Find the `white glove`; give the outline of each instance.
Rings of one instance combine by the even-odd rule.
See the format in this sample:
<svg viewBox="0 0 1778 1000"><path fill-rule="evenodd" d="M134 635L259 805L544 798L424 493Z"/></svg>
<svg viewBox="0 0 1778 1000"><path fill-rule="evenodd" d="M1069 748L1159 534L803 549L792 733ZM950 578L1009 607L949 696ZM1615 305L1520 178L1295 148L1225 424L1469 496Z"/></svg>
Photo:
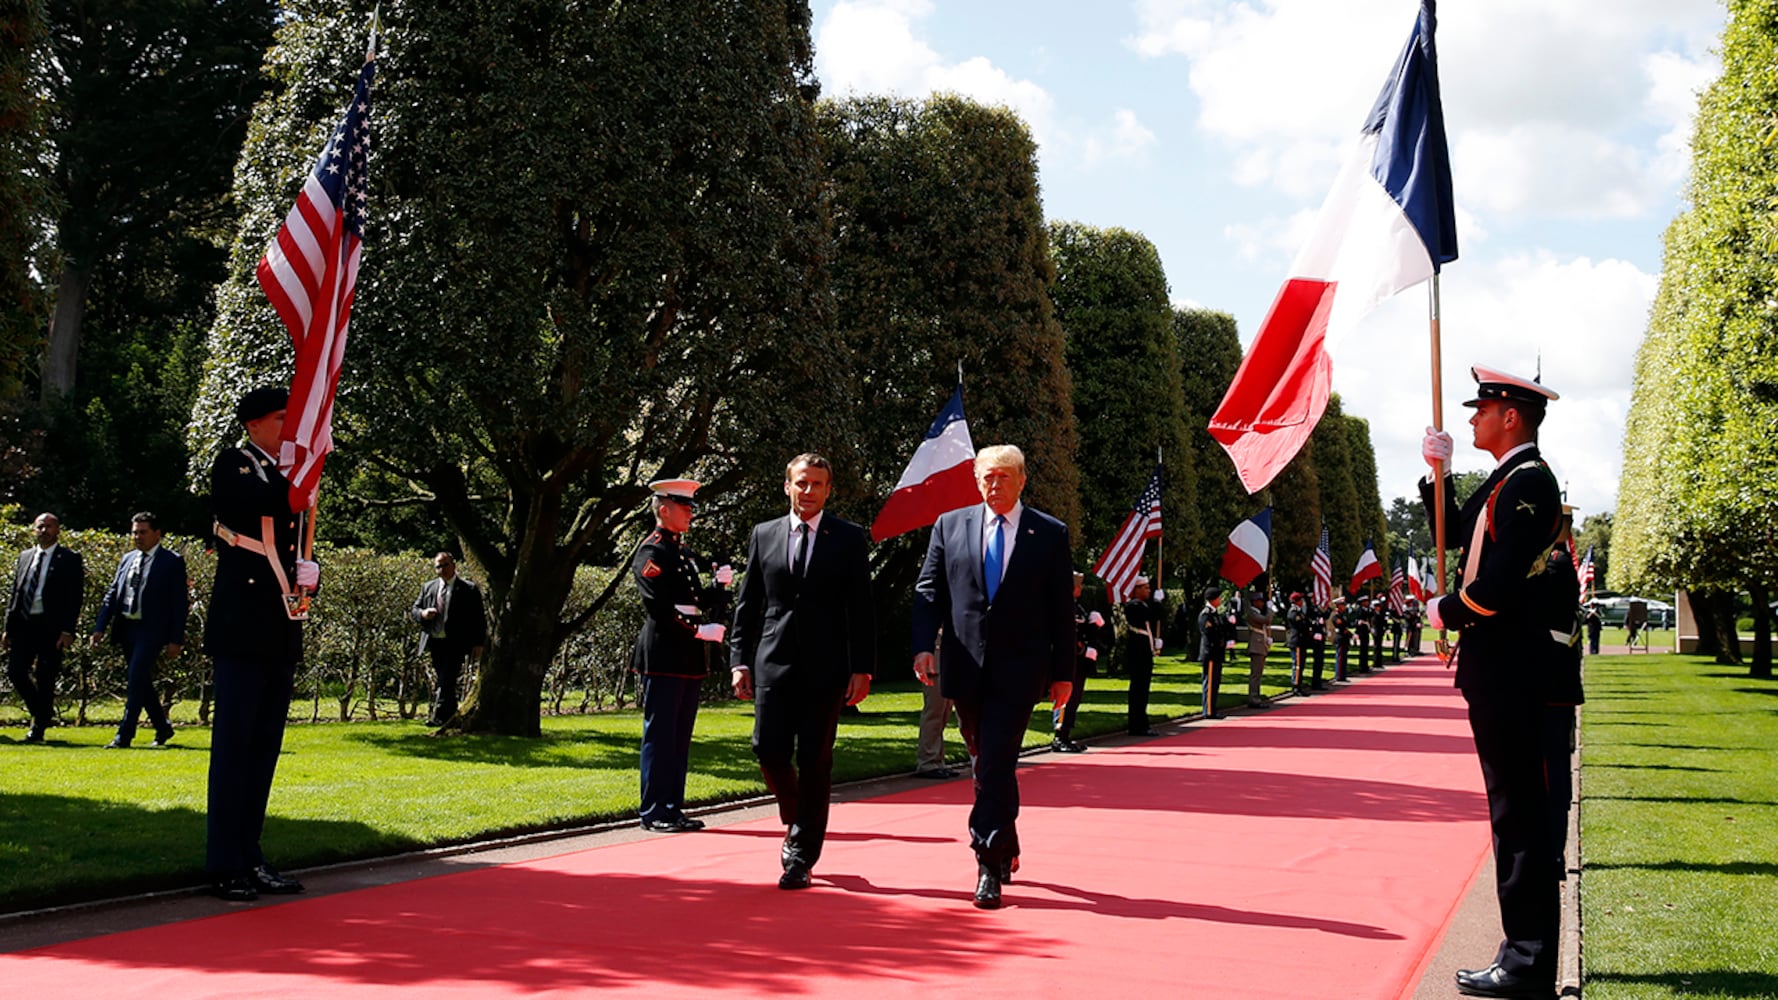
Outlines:
<svg viewBox="0 0 1778 1000"><path fill-rule="evenodd" d="M724 587L728 586L732 583L734 576L734 570L732 565L724 564L716 569L714 575L714 579L717 584Z"/></svg>
<svg viewBox="0 0 1778 1000"><path fill-rule="evenodd" d="M308 560L298 559L296 563L296 574L295 581L297 586L313 590L318 586L319 568L316 562Z"/></svg>
<svg viewBox="0 0 1778 1000"><path fill-rule="evenodd" d="M1084 658L1089 661L1096 661L1098 657L1098 652L1096 648L1088 647L1087 648L1084 654Z"/></svg>
<svg viewBox="0 0 1778 1000"><path fill-rule="evenodd" d="M1442 598L1429 601L1427 605L1427 619L1432 628L1436 630L1444 630L1444 624L1439 609Z"/></svg>
<svg viewBox="0 0 1778 1000"><path fill-rule="evenodd" d="M1449 434L1428 426L1422 444L1423 459L1431 466L1436 466L1440 463L1448 462L1453 452L1453 439Z"/></svg>
<svg viewBox="0 0 1778 1000"><path fill-rule="evenodd" d="M1155 601L1164 601L1165 597L1165 590L1156 587L1152 592L1152 599Z"/></svg>
<svg viewBox="0 0 1778 1000"><path fill-rule="evenodd" d="M699 640L718 643L723 641L726 633L726 626L718 623L699 625L694 636Z"/></svg>
<svg viewBox="0 0 1778 1000"><path fill-rule="evenodd" d="M1158 653L1162 651L1163 645L1163 640L1156 638L1152 640L1153 652Z"/></svg>
<svg viewBox="0 0 1778 1000"><path fill-rule="evenodd" d="M1106 623L1101 613L1094 611L1089 615L1088 622L1091 626L1101 627Z"/></svg>

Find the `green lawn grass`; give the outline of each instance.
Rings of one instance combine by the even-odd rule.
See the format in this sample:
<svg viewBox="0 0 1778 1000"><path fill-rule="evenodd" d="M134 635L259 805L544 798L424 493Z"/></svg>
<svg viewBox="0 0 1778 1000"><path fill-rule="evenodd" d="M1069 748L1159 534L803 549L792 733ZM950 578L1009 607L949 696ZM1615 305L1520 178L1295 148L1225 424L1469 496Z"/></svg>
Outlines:
<svg viewBox="0 0 1778 1000"><path fill-rule="evenodd" d="M1584 992L1588 1000L1630 998L1778 998L1778 683L1752 680L1744 668L1718 666L1701 657L1633 654L1588 659L1581 811Z"/></svg>
<svg viewBox="0 0 1778 1000"><path fill-rule="evenodd" d="M632 711L544 717L542 739L479 736L436 738L415 721L292 724L287 733L264 838L267 857L286 869L635 815L640 714ZM209 731L174 709L178 735L166 749L102 750L113 734L118 706L99 708L100 725L53 727L45 745L21 745L22 723L8 721L0 747L0 912L197 883L201 878ZM913 766L921 693L911 680L879 684L858 715L843 717L836 752L837 781L908 772ZM705 705L697 722L686 794L693 805L765 794L750 747L751 704ZM1156 720L1199 712L1200 668L1173 655L1160 656L1149 711ZM1091 677L1076 729L1077 738L1124 730L1127 682L1123 677ZM1225 672L1221 707L1244 704L1248 661L1242 652ZM1268 662L1263 693L1277 695L1289 685L1288 662L1280 645ZM1026 745L1039 747L1050 740L1046 705L1035 713ZM955 761L964 756L953 724L946 747Z"/></svg>

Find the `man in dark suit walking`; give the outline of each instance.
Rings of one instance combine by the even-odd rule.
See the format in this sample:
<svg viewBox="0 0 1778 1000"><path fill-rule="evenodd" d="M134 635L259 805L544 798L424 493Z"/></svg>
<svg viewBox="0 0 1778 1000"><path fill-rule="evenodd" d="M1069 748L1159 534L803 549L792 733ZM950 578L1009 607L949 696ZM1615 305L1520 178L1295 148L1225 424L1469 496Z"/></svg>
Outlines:
<svg viewBox="0 0 1778 1000"><path fill-rule="evenodd" d="M1550 848L1547 789L1539 737L1544 724L1546 658L1539 653L1552 642L1539 587L1526 582L1541 571L1561 528L1560 489L1537 447L1537 433L1554 393L1534 381L1477 366L1471 370L1478 384L1471 423L1476 447L1494 456L1497 466L1459 511L1449 477L1445 483L1443 515L1463 553L1462 589L1427 602L1427 621L1433 629L1458 629L1455 684L1464 694L1489 805L1503 938L1491 966L1456 972L1457 989L1467 995L1495 997L1548 996L1554 992L1559 926L1559 870ZM1438 471L1451 456L1451 436L1429 428L1422 447L1425 459ZM1431 477L1421 482L1421 495L1430 517L1434 509Z"/></svg>
<svg viewBox="0 0 1778 1000"><path fill-rule="evenodd" d="M155 514L141 511L132 517L131 534L136 548L121 558L113 580L103 598L89 643L97 649L108 627L115 621L114 639L123 651L127 665L127 692L123 719L108 748L128 748L134 739L139 716L145 711L155 733L154 746L161 747L171 740L174 731L154 686L154 669L163 648L177 657L184 643L189 604L189 580L183 556L160 545L162 535Z"/></svg>
<svg viewBox="0 0 1778 1000"><path fill-rule="evenodd" d="M424 585L409 614L420 628L419 652L429 656L435 679L435 702L426 724L436 726L446 725L457 712L461 671L466 658L479 658L486 643L488 631L483 597L475 583L458 575L454 558L449 552L438 552L433 562L437 578Z"/></svg>
<svg viewBox="0 0 1778 1000"><path fill-rule="evenodd" d="M1002 883L1015 871L1020 848L1015 822L1019 809L1016 763L1035 705L1047 693L1052 704L1065 705L1070 695L1075 653L1070 542L1067 526L1019 501L1026 481L1025 457L1017 447L1002 445L982 449L975 458L975 477L984 504L948 512L936 521L916 587L913 615L914 672L924 684L939 683L943 694L955 701L963 738L974 762L974 803L967 826L979 867L974 903L985 910L1000 906ZM942 656L933 656L942 627Z"/></svg>
<svg viewBox="0 0 1778 1000"><path fill-rule="evenodd" d="M18 556L4 628L0 630L0 648L8 652L8 677L32 717L24 742L42 742L44 731L55 724L54 696L64 653L74 642L84 597L85 571L81 555L59 544L60 523L56 515L44 512L32 522L36 544Z"/></svg>
<svg viewBox="0 0 1778 1000"><path fill-rule="evenodd" d="M290 507L290 486L274 457L278 450L288 395L282 387L264 387L245 393L235 409L249 440L244 446L223 448L214 459L210 480L217 559L203 648L214 658L215 717L209 766L205 864L215 896L230 901L250 901L263 893L288 894L304 891L300 882L283 875L265 861L260 842L291 699L296 665L302 659L302 594L318 586L318 566L298 556L299 519Z"/></svg>
<svg viewBox="0 0 1778 1000"><path fill-rule="evenodd" d="M737 697L755 701L752 745L787 832L780 853L782 890L808 888L812 869L821 855L829 817L834 744L842 705L856 705L867 696L874 671L875 640L867 536L861 527L823 511L832 487L832 464L822 455L807 453L795 457L786 468L784 489L790 501L791 514L755 525L750 537L746 565L729 636L732 685Z"/></svg>

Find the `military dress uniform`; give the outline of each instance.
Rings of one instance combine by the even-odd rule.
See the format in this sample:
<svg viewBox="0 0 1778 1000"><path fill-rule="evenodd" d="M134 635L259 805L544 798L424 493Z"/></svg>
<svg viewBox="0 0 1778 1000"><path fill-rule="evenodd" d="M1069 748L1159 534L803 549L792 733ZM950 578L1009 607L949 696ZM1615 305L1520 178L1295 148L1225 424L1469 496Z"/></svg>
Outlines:
<svg viewBox="0 0 1778 1000"><path fill-rule="evenodd" d="M1325 690L1326 685L1323 679L1325 653L1327 642L1328 616L1326 610L1311 604L1307 606L1304 641L1307 648L1306 659L1312 658L1313 662L1309 690Z"/></svg>
<svg viewBox="0 0 1778 1000"><path fill-rule="evenodd" d="M1543 751L1549 812L1548 821L1549 841L1560 875L1565 875L1567 826L1573 796L1572 763L1577 706L1584 702L1581 668L1582 621L1579 606L1579 580L1570 548L1560 544L1550 552L1544 572L1535 580L1541 593L1536 603L1548 632L1548 641L1540 647L1546 663L1542 670L1544 712L1540 740Z"/></svg>
<svg viewBox="0 0 1778 1000"><path fill-rule="evenodd" d="M646 615L632 651L632 668L640 675L644 718L640 768L640 820L645 827L695 829L703 824L683 814L684 792L692 735L698 708L702 682L707 673L706 643L697 638L697 629L718 602L717 588L702 584L695 554L682 545L681 535L657 526L641 545L633 559L633 574L640 590Z"/></svg>
<svg viewBox="0 0 1778 1000"><path fill-rule="evenodd" d="M1213 589L1205 593L1206 604L1199 612L1197 622L1200 638L1200 658L1203 664L1203 674L1201 686L1201 701L1205 718L1222 718L1216 707L1216 700L1227 652L1236 637L1236 620L1233 614L1223 612L1209 602L1216 593Z"/></svg>
<svg viewBox="0 0 1778 1000"><path fill-rule="evenodd" d="M215 882L246 879L261 891L287 891L276 872L267 868L260 846L270 792L282 743L296 668L302 657L302 623L290 617L285 596L294 592L300 523L290 508L290 485L271 456L249 444L220 451L213 463L210 480L217 546L216 566L204 637L204 650L214 658L215 716L208 776L206 869Z"/></svg>
<svg viewBox="0 0 1778 1000"><path fill-rule="evenodd" d="M1538 736L1543 731L1548 657L1538 653L1551 644L1548 613L1540 605L1544 589L1534 584L1560 531L1562 509L1559 484L1532 441L1502 453L1497 466L1459 511L1454 500L1454 481L1446 476L1444 514L1463 550L1463 585L1454 593L1433 599L1428 618L1460 633L1455 652L1455 683L1465 697L1489 805L1503 937L1491 969L1459 973L1460 990L1466 976L1544 986L1554 981L1560 918L1557 867L1548 846L1550 828L1545 763ZM1492 399L1524 400L1528 392L1554 399L1554 395L1523 380L1477 368L1478 397L1466 406ZM1419 487L1429 518L1433 510L1433 483L1423 478Z"/></svg>
<svg viewBox="0 0 1778 1000"><path fill-rule="evenodd" d="M1129 677L1127 697L1127 732L1132 735L1155 735L1149 724L1148 711L1154 666L1154 641L1160 631L1160 610L1148 600L1131 599L1122 606L1127 628L1124 652L1124 665Z"/></svg>
<svg viewBox="0 0 1778 1000"><path fill-rule="evenodd" d="M1357 673L1368 673L1371 669L1370 656L1372 631L1375 623L1367 599L1360 599L1358 606L1348 613L1355 643L1358 651Z"/></svg>
<svg viewBox="0 0 1778 1000"><path fill-rule="evenodd" d="M1106 626L1093 624L1091 613L1077 602L1074 611L1076 646L1075 667L1072 690L1066 705L1053 707L1052 716L1053 734L1052 749L1062 752L1079 752L1086 749L1084 745L1072 741L1071 735L1084 694L1085 682L1106 646L1103 634ZM1142 723L1146 729L1146 706L1145 702ZM1149 662L1152 676L1152 651Z"/></svg>
<svg viewBox="0 0 1778 1000"><path fill-rule="evenodd" d="M1299 693L1304 691L1303 676L1308 653L1307 637L1308 633L1309 611L1300 593L1293 593L1290 598L1291 602L1286 612L1286 645L1290 652L1292 663L1292 689Z"/></svg>

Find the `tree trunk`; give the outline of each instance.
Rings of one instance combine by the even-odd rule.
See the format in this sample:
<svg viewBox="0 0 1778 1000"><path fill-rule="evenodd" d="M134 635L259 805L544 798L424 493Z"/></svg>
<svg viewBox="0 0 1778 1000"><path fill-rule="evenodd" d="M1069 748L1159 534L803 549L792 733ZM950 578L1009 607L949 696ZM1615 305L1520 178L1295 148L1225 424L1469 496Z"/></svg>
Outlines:
<svg viewBox="0 0 1778 1000"><path fill-rule="evenodd" d="M482 732L532 737L541 736L540 719L544 678L561 645L563 611L572 586L575 568L555 543L561 514L561 493L546 491L532 494L513 579L503 595L503 607L475 681L456 717L444 726L446 732Z"/></svg>
<svg viewBox="0 0 1778 1000"><path fill-rule="evenodd" d="M75 383L78 350L86 302L86 295L91 276L90 269L69 264L64 267L58 282L56 300L41 370L41 396L44 401L71 391Z"/></svg>
<svg viewBox="0 0 1778 1000"><path fill-rule="evenodd" d="M1772 661L1772 628L1770 603L1772 591L1762 583L1753 583L1750 588L1753 606L1754 647L1750 671L1752 678L1769 679L1773 678Z"/></svg>
<svg viewBox="0 0 1778 1000"><path fill-rule="evenodd" d="M1700 627L1701 634L1707 629L1713 640L1714 663L1726 665L1739 665L1741 661L1739 642L1735 616L1735 602L1732 594L1718 590L1710 590L1704 594L1706 616Z"/></svg>

